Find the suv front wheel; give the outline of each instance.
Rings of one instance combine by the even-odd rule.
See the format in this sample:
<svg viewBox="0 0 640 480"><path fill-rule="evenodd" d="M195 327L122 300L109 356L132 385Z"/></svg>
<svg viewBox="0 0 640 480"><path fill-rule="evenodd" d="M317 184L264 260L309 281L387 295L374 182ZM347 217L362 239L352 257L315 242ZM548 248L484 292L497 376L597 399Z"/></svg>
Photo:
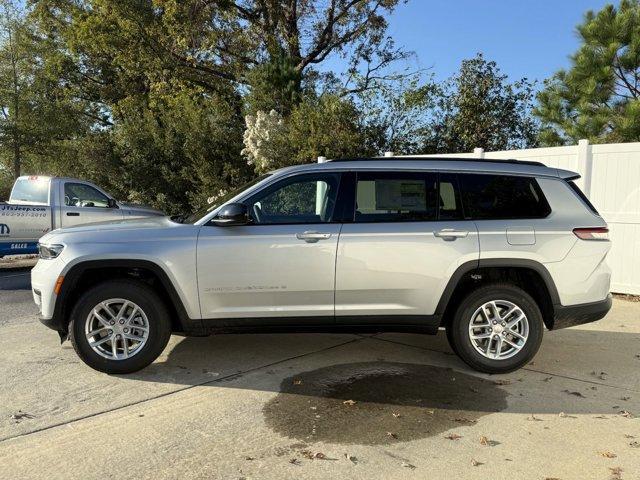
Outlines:
<svg viewBox="0 0 640 480"><path fill-rule="evenodd" d="M84 362L93 368L106 373L129 373L142 369L154 361L163 351L171 335L171 326L168 311L163 301L152 288L143 283L124 279L109 281L97 285L83 294L76 304L71 315L70 340L76 352Z"/></svg>
<svg viewBox="0 0 640 480"><path fill-rule="evenodd" d="M510 284L494 284L481 287L467 295L458 307L453 319L447 327L447 336L453 349L463 361L476 370L487 373L505 373L513 371L528 363L536 354L541 344L544 326L541 312L534 299L522 289Z"/></svg>

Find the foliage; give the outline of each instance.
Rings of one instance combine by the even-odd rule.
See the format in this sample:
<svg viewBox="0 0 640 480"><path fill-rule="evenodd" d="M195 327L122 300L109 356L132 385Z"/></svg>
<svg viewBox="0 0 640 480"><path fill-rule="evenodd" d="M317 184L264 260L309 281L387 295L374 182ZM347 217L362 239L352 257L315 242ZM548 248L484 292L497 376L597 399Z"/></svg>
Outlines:
<svg viewBox="0 0 640 480"><path fill-rule="evenodd" d="M378 153L388 151L398 154L414 154L421 153L421 138L425 129L432 119L431 115L435 104L438 86L430 77L425 83L420 76L416 74L409 77L401 78L392 83L382 83L377 88L365 90L357 95L355 101L363 115L366 143L366 151Z"/></svg>
<svg viewBox="0 0 640 480"><path fill-rule="evenodd" d="M545 87L538 97L539 104L535 112L543 122L541 140L543 144L552 145L574 143L585 137L594 143L640 141L640 2L636 0L622 0L618 7L608 5L598 12L588 11L582 24L576 28L582 45L571 58L571 69L559 71L545 83Z"/></svg>
<svg viewBox="0 0 640 480"><path fill-rule="evenodd" d="M533 96L533 84L525 79L510 83L505 75L501 74L496 62L486 60L481 53L474 58L463 61L459 72L437 89L434 116L424 132L424 148L425 152L445 153L468 152L476 148L482 148L486 150L503 150L532 147L536 145L537 125L531 115Z"/></svg>
<svg viewBox="0 0 640 480"><path fill-rule="evenodd" d="M150 204L172 214L195 210L258 173L285 166L315 161L318 156L345 157L375 155L387 150L413 154L426 148L435 151L466 151L475 147L510 148L532 144L535 125L528 114L532 85L525 81L508 83L495 64L480 57L464 62L460 73L443 86L400 65L412 56L387 36L387 17L402 0L79 0L41 0L28 2L0 0L3 32L0 37L0 142L1 178L21 173L72 175L95 181L118 198ZM348 67L342 76L319 68L330 56L340 57Z"/></svg>
<svg viewBox="0 0 640 480"><path fill-rule="evenodd" d="M319 156L336 157L352 157L368 154L362 149L367 144L363 126L359 120L362 116L353 102L335 95L328 94L317 97L307 98L293 109L292 113L286 121L280 114L273 110L268 114L259 110L256 115L250 115L246 117L247 128L244 135L245 147L242 152L250 165L254 165L256 172L260 173L290 165L314 162Z"/></svg>

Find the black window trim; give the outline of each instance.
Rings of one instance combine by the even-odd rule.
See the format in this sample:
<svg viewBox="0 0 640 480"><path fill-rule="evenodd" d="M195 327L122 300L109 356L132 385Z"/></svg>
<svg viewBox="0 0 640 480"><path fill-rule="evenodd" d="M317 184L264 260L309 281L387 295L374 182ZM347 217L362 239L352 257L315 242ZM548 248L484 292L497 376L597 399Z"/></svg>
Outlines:
<svg viewBox="0 0 640 480"><path fill-rule="evenodd" d="M594 214L598 216L601 216L597 209L595 207L586 195L574 181L574 180L578 178L573 178L569 179L564 179L565 183L570 187L570 189L589 210Z"/></svg>

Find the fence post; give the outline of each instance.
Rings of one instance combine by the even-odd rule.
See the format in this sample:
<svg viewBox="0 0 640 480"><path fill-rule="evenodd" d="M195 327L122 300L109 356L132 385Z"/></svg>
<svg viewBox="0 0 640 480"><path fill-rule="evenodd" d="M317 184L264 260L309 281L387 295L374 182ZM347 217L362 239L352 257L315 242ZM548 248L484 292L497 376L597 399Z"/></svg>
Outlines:
<svg viewBox="0 0 640 480"><path fill-rule="evenodd" d="M587 139L580 139L577 147L578 157L578 168L583 180L583 191L587 199L591 197L592 176L593 164L593 160L592 147Z"/></svg>
<svg viewBox="0 0 640 480"><path fill-rule="evenodd" d="M473 153L475 158L483 159L485 158L484 153L484 149L482 148L474 148L474 149Z"/></svg>

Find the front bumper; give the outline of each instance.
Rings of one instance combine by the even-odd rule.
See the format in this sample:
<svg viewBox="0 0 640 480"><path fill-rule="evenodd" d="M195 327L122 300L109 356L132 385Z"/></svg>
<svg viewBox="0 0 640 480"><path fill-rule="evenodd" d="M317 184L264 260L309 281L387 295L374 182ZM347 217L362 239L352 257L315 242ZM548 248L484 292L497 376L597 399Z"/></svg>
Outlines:
<svg viewBox="0 0 640 480"><path fill-rule="evenodd" d="M592 322L602 319L609 311L612 305L612 297L610 293L605 300L583 304L567 306L556 305L554 317L553 330L565 328Z"/></svg>

